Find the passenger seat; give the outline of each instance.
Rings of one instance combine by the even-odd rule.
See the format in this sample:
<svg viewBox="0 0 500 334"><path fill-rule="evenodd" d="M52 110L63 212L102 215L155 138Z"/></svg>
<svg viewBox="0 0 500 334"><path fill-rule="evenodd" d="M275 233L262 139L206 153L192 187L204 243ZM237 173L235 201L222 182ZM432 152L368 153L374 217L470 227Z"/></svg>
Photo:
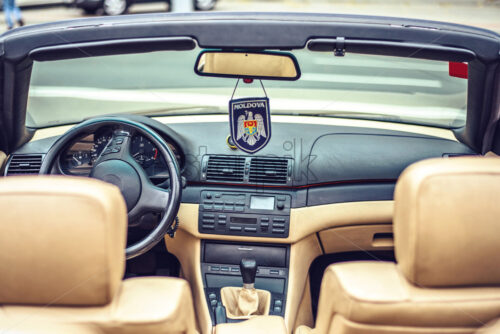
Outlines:
<svg viewBox="0 0 500 334"><path fill-rule="evenodd" d="M474 157L463 158L435 159L416 163L403 172L396 186L394 221L395 250L398 264L377 261L344 263L331 265L325 272L322 283L315 330L300 326L295 333L363 334L430 333L465 334L473 333L481 326L500 316L500 159L490 159Z"/></svg>

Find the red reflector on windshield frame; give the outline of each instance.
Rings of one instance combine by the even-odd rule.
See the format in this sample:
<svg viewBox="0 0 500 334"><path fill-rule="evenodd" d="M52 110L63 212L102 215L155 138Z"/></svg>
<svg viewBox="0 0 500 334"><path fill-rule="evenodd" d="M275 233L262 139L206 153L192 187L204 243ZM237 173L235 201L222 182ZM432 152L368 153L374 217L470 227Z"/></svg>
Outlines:
<svg viewBox="0 0 500 334"><path fill-rule="evenodd" d="M449 75L453 77L463 78L464 79L468 79L468 65L467 63L457 62L449 62Z"/></svg>

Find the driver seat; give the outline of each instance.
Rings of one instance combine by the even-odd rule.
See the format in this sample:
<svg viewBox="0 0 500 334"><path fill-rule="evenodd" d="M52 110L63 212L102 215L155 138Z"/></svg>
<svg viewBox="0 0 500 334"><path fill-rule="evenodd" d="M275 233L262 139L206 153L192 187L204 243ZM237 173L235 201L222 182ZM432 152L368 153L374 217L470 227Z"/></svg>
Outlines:
<svg viewBox="0 0 500 334"><path fill-rule="evenodd" d="M94 179L73 177L43 176L24 177L17 176L0 178L0 332L12 330L30 323L40 326L89 326L99 333L197 333L191 292L188 283L183 279L162 277L146 277L121 280L124 274L127 216L124 200L117 187Z"/></svg>

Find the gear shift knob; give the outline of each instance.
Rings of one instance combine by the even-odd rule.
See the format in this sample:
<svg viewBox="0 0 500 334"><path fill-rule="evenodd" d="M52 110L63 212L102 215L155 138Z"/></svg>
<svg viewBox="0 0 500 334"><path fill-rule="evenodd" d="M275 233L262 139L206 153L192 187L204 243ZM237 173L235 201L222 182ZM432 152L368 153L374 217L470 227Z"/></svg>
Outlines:
<svg viewBox="0 0 500 334"><path fill-rule="evenodd" d="M257 268L256 260L254 259L247 258L243 258L240 263L240 269L243 281L244 288L252 288L254 287L255 279Z"/></svg>

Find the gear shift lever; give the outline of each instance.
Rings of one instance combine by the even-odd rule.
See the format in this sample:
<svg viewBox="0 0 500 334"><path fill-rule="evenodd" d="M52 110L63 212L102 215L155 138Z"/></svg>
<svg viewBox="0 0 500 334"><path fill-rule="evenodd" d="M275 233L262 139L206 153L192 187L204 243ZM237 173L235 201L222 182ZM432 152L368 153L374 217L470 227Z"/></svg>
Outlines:
<svg viewBox="0 0 500 334"><path fill-rule="evenodd" d="M239 287L223 287L221 290L221 295L222 303L226 309L227 317L229 319L241 319L248 318L252 316L263 315L268 315L271 301L271 295L269 291L263 290L258 290L254 288L257 266L256 260L252 258L243 258L240 262L240 270L243 281L243 288Z"/></svg>
<svg viewBox="0 0 500 334"><path fill-rule="evenodd" d="M243 288L248 289L253 289L254 287L255 280L257 268L256 260L254 259L247 258L243 258L240 263L240 271L242 276L243 282Z"/></svg>

